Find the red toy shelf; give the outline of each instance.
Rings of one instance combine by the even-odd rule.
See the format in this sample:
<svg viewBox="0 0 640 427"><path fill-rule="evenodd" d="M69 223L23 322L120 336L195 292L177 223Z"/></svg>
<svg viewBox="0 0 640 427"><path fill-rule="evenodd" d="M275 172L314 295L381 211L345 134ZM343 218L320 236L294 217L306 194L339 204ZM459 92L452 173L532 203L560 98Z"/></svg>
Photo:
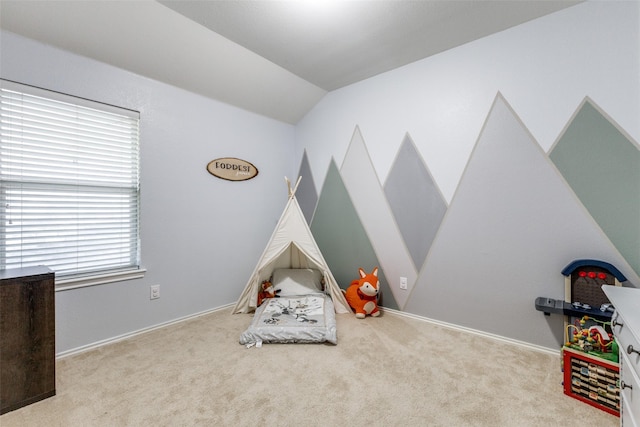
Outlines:
<svg viewBox="0 0 640 427"><path fill-rule="evenodd" d="M620 395L619 364L589 354L564 347L563 352L564 390L565 394L616 416L620 416Z"/></svg>

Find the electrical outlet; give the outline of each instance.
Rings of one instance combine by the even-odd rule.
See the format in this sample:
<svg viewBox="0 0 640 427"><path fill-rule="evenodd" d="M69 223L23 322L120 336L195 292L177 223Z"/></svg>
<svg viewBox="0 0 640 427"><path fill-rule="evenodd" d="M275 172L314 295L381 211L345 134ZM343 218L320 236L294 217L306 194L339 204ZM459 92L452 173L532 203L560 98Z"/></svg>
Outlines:
<svg viewBox="0 0 640 427"><path fill-rule="evenodd" d="M400 289L407 290L407 278L405 277L400 277Z"/></svg>
<svg viewBox="0 0 640 427"><path fill-rule="evenodd" d="M150 298L151 300L160 298L160 285L154 285L150 286Z"/></svg>

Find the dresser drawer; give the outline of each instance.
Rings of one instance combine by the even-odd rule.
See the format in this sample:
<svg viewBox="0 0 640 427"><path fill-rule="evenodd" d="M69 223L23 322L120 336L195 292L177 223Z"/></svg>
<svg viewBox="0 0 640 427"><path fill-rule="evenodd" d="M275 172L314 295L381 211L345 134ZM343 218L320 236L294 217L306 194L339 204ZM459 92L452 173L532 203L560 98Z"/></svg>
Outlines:
<svg viewBox="0 0 640 427"><path fill-rule="evenodd" d="M636 375L640 375L640 342L626 322L625 318L616 311L612 317L612 322L613 332L620 349L620 352L625 354L629 362L629 369L635 371Z"/></svg>
<svg viewBox="0 0 640 427"><path fill-rule="evenodd" d="M602 286L603 290L616 309L612 317L612 327L619 349L620 388L621 422L621 427L640 427L640 352L640 314L640 289L628 287L608 286Z"/></svg>
<svg viewBox="0 0 640 427"><path fill-rule="evenodd" d="M620 358L620 374L621 381L620 386L621 414L622 425L625 427L640 427L640 388L640 343L623 316L619 312L615 312L612 318L613 331L619 346Z"/></svg>
<svg viewBox="0 0 640 427"><path fill-rule="evenodd" d="M628 422L632 426L636 425L640 418L640 380L636 372L633 368L633 363L628 356L626 350L621 348L620 353L620 367L621 371L620 394L624 425L626 427Z"/></svg>

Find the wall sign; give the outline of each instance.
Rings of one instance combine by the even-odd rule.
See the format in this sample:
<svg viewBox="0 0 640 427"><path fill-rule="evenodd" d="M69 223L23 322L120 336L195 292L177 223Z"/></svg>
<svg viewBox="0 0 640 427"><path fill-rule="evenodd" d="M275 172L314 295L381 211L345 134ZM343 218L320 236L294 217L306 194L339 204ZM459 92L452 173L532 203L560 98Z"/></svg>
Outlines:
<svg viewBox="0 0 640 427"><path fill-rule="evenodd" d="M219 178L232 181L242 181L251 179L258 175L258 169L251 163L241 159L228 157L213 160L207 164L207 171L213 175Z"/></svg>

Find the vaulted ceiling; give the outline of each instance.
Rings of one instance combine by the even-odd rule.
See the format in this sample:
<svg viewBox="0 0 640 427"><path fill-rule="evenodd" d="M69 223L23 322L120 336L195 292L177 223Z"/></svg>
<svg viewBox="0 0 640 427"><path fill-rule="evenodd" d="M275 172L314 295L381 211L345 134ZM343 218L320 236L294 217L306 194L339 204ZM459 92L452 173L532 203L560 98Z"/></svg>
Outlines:
<svg viewBox="0 0 640 427"><path fill-rule="evenodd" d="M139 0L135 1L75 0L0 0L0 28L164 82L278 120L295 124L328 92L576 4L583 0L448 0L400 1L297 0L267 1Z"/></svg>

